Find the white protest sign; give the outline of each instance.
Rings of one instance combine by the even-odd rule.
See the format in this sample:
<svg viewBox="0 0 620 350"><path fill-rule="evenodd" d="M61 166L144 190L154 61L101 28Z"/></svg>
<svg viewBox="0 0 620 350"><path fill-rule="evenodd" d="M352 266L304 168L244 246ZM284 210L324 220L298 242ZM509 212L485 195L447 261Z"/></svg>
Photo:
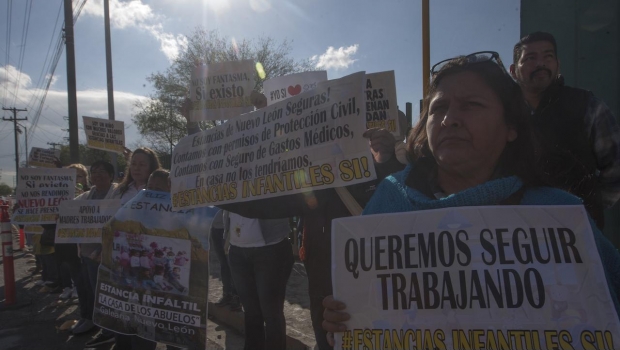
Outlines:
<svg viewBox="0 0 620 350"><path fill-rule="evenodd" d="M113 152L121 154L123 153L125 146L124 122L112 120L83 116L84 129L86 134L87 142L87 146L90 148Z"/></svg>
<svg viewBox="0 0 620 350"><path fill-rule="evenodd" d="M77 200L63 201L59 207L59 214L58 223L56 227L56 243L101 243L101 229L105 223L109 221L116 212L120 206L120 200L116 199L106 199L102 200Z"/></svg>
<svg viewBox="0 0 620 350"><path fill-rule="evenodd" d="M14 213L11 220L13 224L52 224L56 223L56 217L60 203L66 200L70 200L74 199L76 179L76 169L72 168L59 168L55 169L39 168L20 168L18 173L19 177L18 185L16 191L16 196L18 203L18 208Z"/></svg>
<svg viewBox="0 0 620 350"><path fill-rule="evenodd" d="M53 168L57 168L55 162L60 156L60 150L49 149L45 149L36 147L32 147L29 156L29 166L44 167Z"/></svg>
<svg viewBox="0 0 620 350"><path fill-rule="evenodd" d="M366 74L366 81L365 89L366 99L366 125L368 129L373 128L381 128L386 129L401 140L398 116L398 111L394 71L385 71L376 73Z"/></svg>
<svg viewBox="0 0 620 350"><path fill-rule="evenodd" d="M118 333L132 335L184 348L205 349L207 328L209 281L209 228L218 209L214 208L204 208L173 212L169 193L144 190L137 194L118 210L114 216L102 229L102 244L101 263L98 269L93 322L97 325Z"/></svg>
<svg viewBox="0 0 620 350"><path fill-rule="evenodd" d="M304 72L282 76L270 79L263 82L263 90L267 100L267 104L270 105L281 100L309 91L317 87L317 84L322 82L327 81L327 71L310 71L308 72Z"/></svg>
<svg viewBox="0 0 620 350"><path fill-rule="evenodd" d="M451 208L394 214L373 215L333 220L332 226L332 275L334 298L344 302L351 319L346 322L348 331L337 334L336 349L479 349L611 349L620 347L620 326L590 225L583 206L495 206Z"/></svg>
<svg viewBox="0 0 620 350"><path fill-rule="evenodd" d="M192 71L190 89L192 105L190 112L190 120L194 121L209 120L226 120L254 110L250 95L254 88L256 71L254 61L250 60L223 62L194 67Z"/></svg>
<svg viewBox="0 0 620 350"><path fill-rule="evenodd" d="M175 210L259 199L333 187L350 185L371 180L376 177L367 139L362 136L365 130L363 95L364 73L360 72L335 80L320 83L316 89L245 115L208 130L183 138L174 149L171 168L172 190L172 202Z"/></svg>

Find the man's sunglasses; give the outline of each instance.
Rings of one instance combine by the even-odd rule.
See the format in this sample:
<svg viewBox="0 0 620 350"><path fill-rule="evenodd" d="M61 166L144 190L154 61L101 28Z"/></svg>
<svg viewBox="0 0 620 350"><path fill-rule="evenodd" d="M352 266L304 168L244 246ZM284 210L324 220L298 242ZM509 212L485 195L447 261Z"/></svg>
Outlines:
<svg viewBox="0 0 620 350"><path fill-rule="evenodd" d="M503 71L507 73L498 53L493 51L480 51L482 52L477 52L464 56L460 56L447 59L439 62L432 66L431 71L431 78L435 76L446 64L456 59L464 58L467 62L467 64L473 64L482 63L490 61L494 61L501 67Z"/></svg>

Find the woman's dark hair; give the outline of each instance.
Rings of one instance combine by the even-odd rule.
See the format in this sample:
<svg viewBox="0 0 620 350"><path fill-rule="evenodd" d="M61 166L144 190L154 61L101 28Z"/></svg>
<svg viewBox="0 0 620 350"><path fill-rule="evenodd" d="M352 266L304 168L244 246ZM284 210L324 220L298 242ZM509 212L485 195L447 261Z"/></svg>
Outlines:
<svg viewBox="0 0 620 350"><path fill-rule="evenodd" d="M483 62L470 63L465 57L457 57L443 66L433 77L430 83L428 95L423 99L423 108L418 122L410 132L407 141L407 148L409 160L416 160L423 157L428 157L434 160L429 145L426 126L429 114L429 105L437 90L439 85L444 78L460 73L470 71L476 73L498 96L502 104L505 123L515 129L518 136L514 141L507 143L496 167L496 174L502 177L517 175L528 185L540 185L540 177L537 164L538 147L529 120L529 113L519 85L511 78L503 67L491 60Z"/></svg>
<svg viewBox="0 0 620 350"><path fill-rule="evenodd" d="M125 172L125 176L119 185L120 193L124 194L128 190L129 184L133 183L133 180L130 169L131 163L131 159L133 159L133 156L137 154L143 154L147 156L149 160L149 175L155 170L160 168L161 166L159 159L155 152L151 149L147 147L140 147L132 152L131 158L127 165L127 168Z"/></svg>
<svg viewBox="0 0 620 350"><path fill-rule="evenodd" d="M169 175L170 174L168 170L160 168L153 171L150 176L153 178L157 178L168 181Z"/></svg>
<svg viewBox="0 0 620 350"><path fill-rule="evenodd" d="M91 164L90 168L91 174L94 169L95 169L99 168L104 170L111 178L111 182L115 181L114 180L114 166L110 163L106 161L102 160L97 160Z"/></svg>

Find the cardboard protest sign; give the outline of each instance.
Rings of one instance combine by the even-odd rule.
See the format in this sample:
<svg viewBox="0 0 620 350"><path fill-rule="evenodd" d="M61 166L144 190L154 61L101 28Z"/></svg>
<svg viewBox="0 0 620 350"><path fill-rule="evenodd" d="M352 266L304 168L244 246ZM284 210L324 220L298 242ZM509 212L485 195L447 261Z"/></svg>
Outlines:
<svg viewBox="0 0 620 350"><path fill-rule="evenodd" d="M308 72L304 72L282 76L270 79L263 82L263 90L267 100L267 104L269 105L282 100L311 90L317 87L317 84L322 82L327 81L327 71L310 71Z"/></svg>
<svg viewBox="0 0 620 350"><path fill-rule="evenodd" d="M45 149L36 147L32 147L30 152L29 157L28 165L38 167L57 168L55 162L60 156L60 150L50 149Z"/></svg>
<svg viewBox="0 0 620 350"><path fill-rule="evenodd" d="M64 201L60 204L59 209L58 223L56 227L56 243L101 243L101 230L104 224L108 222L120 207L120 200L105 199L103 200L76 200Z"/></svg>
<svg viewBox="0 0 620 350"><path fill-rule="evenodd" d="M223 62L194 67L192 71L190 89L192 104L190 115L190 121L213 120L226 120L248 112L254 109L250 96L254 88L256 71L254 61L250 60Z"/></svg>
<svg viewBox="0 0 620 350"><path fill-rule="evenodd" d="M27 234L42 234L43 232L43 227L39 225L25 225L24 228L24 233Z"/></svg>
<svg viewBox="0 0 620 350"><path fill-rule="evenodd" d="M87 142L87 146L90 148L113 152L121 154L123 153L125 146L124 122L112 120L83 116L84 129L86 134Z"/></svg>
<svg viewBox="0 0 620 350"><path fill-rule="evenodd" d="M99 269L95 300L94 322L100 326L121 334L134 334L141 337L182 347L198 348L206 346L206 333L209 266L209 229L217 209L210 208L173 212L168 192L142 191L119 209L112 219L102 229L102 261Z"/></svg>
<svg viewBox="0 0 620 350"><path fill-rule="evenodd" d="M11 217L12 224L52 224L56 223L56 217L60 203L66 200L70 200L74 199L76 179L76 170L72 168L57 168L53 169L41 168L20 168L18 173L19 177L18 185L16 191L16 196L18 203L18 208Z"/></svg>
<svg viewBox="0 0 620 350"><path fill-rule="evenodd" d="M183 138L174 149L171 168L172 190L172 202L175 210L265 198L333 187L350 185L371 180L376 177L368 142L363 136L365 130L363 97L364 73L360 72L340 79L320 83L316 89L279 102L254 112L243 115L217 127Z"/></svg>
<svg viewBox="0 0 620 350"><path fill-rule="evenodd" d="M383 128L389 131L399 139L404 138L400 134L400 130L398 118L398 111L394 71L386 71L384 72L372 73L366 75L365 93L366 97L366 126L368 129L373 128Z"/></svg>
<svg viewBox="0 0 620 350"><path fill-rule="evenodd" d="M348 331L337 334L336 349L412 349L618 349L620 342L619 322L584 206L496 206L451 208L406 213L374 215L334 220L332 226L333 297L344 302L351 317L347 324Z"/></svg>

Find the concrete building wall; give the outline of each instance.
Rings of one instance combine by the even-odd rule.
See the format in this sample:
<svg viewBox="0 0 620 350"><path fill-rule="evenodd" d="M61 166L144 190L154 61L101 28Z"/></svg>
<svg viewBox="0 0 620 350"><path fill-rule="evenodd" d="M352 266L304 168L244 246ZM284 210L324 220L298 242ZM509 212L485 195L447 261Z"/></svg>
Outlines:
<svg viewBox="0 0 620 350"><path fill-rule="evenodd" d="M521 0L521 31L522 36L535 31L544 31L552 33L557 41L561 72L564 76L568 85L590 90L607 104L618 118L620 113L620 1L616 0ZM606 223L605 234L620 248L620 204L606 212Z"/></svg>

